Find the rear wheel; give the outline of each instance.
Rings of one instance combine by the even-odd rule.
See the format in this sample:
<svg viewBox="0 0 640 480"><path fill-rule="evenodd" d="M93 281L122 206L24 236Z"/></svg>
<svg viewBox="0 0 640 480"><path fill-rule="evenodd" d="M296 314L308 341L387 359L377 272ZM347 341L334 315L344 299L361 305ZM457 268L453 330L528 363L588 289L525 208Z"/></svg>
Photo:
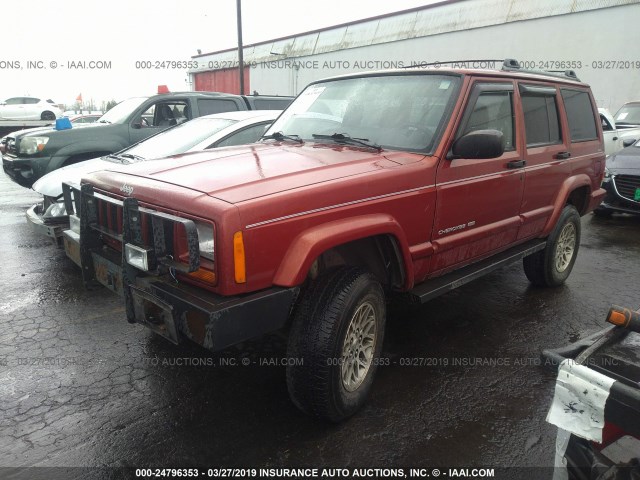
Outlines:
<svg viewBox="0 0 640 480"><path fill-rule="evenodd" d="M545 249L522 259L525 273L530 282L537 286L554 287L563 284L570 274L576 259L579 247L581 228L580 217L576 209L571 205L566 205L563 210L554 229L548 237Z"/></svg>
<svg viewBox="0 0 640 480"><path fill-rule="evenodd" d="M290 395L296 406L308 414L335 422L343 420L354 414L364 403L371 387L378 363L383 341L386 314L383 290L379 282L369 273L357 268L345 267L325 274L312 283L304 294L295 313L289 339L288 354L291 362L287 369L287 383Z"/></svg>
<svg viewBox="0 0 640 480"><path fill-rule="evenodd" d="M47 121L51 121L56 120L56 116L53 112L49 111L43 111L41 115L41 120Z"/></svg>

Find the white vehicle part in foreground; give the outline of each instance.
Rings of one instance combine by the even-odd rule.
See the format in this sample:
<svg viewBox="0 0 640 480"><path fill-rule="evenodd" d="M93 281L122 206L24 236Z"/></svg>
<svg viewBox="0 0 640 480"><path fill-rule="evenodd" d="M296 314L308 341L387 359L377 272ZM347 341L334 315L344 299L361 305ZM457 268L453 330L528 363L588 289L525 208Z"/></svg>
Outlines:
<svg viewBox="0 0 640 480"><path fill-rule="evenodd" d="M573 360L567 359L560 364L553 401L546 421L558 427L582 438L600 443L602 442L602 432L604 425L604 412L607 399L614 380L583 365L578 364Z"/></svg>

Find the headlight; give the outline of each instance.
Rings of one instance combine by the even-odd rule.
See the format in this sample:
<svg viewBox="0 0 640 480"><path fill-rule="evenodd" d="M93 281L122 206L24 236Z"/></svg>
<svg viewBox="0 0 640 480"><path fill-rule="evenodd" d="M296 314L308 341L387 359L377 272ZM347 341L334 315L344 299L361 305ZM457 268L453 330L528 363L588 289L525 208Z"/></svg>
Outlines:
<svg viewBox="0 0 640 480"><path fill-rule="evenodd" d="M201 222L195 222L198 234L200 255L212 261L214 260L214 248L213 227L209 224Z"/></svg>
<svg viewBox="0 0 640 480"><path fill-rule="evenodd" d="M20 144L19 153L28 155L32 155L42 151L49 140L49 137L26 137L21 140Z"/></svg>
<svg viewBox="0 0 640 480"><path fill-rule="evenodd" d="M149 271L149 262L148 260L150 251L134 245L127 243L125 245L125 256L127 263L143 271Z"/></svg>
<svg viewBox="0 0 640 480"><path fill-rule="evenodd" d="M66 208L64 202L60 202L52 204L48 207L43 216L44 218L63 217L67 215Z"/></svg>

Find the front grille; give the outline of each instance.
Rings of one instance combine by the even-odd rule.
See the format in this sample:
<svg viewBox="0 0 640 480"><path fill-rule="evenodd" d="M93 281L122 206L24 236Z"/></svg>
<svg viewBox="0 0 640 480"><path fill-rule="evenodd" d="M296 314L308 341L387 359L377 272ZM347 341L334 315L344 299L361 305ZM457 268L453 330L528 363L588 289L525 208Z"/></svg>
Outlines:
<svg viewBox="0 0 640 480"><path fill-rule="evenodd" d="M620 196L626 199L631 201L640 202L636 197L636 192L640 187L640 176L630 175L615 175L613 180L616 190Z"/></svg>
<svg viewBox="0 0 640 480"><path fill-rule="evenodd" d="M165 267L174 268L177 272L190 273L200 269L200 259L198 233L194 221L138 205L138 201L133 198L121 199L95 192L90 185L83 185L81 189L63 182L63 196L67 212L80 217L80 251L86 244L90 249L96 248L100 243L122 253L125 242L150 251L153 264L159 263Z"/></svg>

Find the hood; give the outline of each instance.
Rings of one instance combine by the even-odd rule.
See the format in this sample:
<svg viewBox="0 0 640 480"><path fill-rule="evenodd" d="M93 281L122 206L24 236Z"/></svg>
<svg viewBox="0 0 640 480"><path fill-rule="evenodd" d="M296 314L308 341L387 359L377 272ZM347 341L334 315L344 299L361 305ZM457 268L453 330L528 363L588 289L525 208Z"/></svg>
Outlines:
<svg viewBox="0 0 640 480"><path fill-rule="evenodd" d="M16 131L14 131L6 135L8 137L16 138L29 133L33 133L46 131L50 131L52 130L51 126L45 126L41 127L37 127L24 129Z"/></svg>
<svg viewBox="0 0 640 480"><path fill-rule="evenodd" d="M99 124L95 122L94 123L80 124L72 124L72 128L63 130L55 130L54 125L27 129L14 132L9 135L15 138L20 137L49 135L54 134L59 135L63 135L82 129L108 126L112 124Z"/></svg>
<svg viewBox="0 0 640 480"><path fill-rule="evenodd" d="M631 145L608 157L606 164L607 169L614 173L631 173L636 175L640 175L640 146Z"/></svg>
<svg viewBox="0 0 640 480"><path fill-rule="evenodd" d="M127 175L110 175L105 172L94 177L102 184L118 188L127 183L133 186L138 182L148 185L148 181L136 180L130 176L141 177L194 190L231 203L235 203L319 183L331 181L380 169L395 167L421 160L425 155L413 153L390 151L378 152L368 148L356 148L348 146L307 143L302 145L276 144L257 144L249 146L233 147L179 155L160 160L131 165L126 168Z"/></svg>
<svg viewBox="0 0 640 480"><path fill-rule="evenodd" d="M53 171L45 175L35 182L32 187L35 191L43 195L55 198L62 194L62 182L80 184L81 178L87 174L96 171L106 169L117 170L118 168L126 165L116 163L100 158L96 158L90 160L84 161L63 167Z"/></svg>

